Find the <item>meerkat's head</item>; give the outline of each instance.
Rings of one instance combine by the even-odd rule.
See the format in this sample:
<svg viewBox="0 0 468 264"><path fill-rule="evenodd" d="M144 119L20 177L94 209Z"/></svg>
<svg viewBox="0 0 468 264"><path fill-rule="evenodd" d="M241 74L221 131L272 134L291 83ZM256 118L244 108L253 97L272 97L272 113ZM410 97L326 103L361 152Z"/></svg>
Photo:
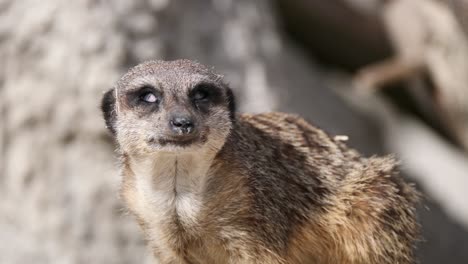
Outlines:
<svg viewBox="0 0 468 264"><path fill-rule="evenodd" d="M180 60L176 61L151 61L135 66L119 80L115 87L104 94L102 101L102 111L108 128L115 137L121 149L126 152L138 154L144 154L162 152L195 152L205 148L216 150L222 147L231 128L234 117L235 106L232 91L222 80L221 76L214 73L203 65L187 60Z"/></svg>

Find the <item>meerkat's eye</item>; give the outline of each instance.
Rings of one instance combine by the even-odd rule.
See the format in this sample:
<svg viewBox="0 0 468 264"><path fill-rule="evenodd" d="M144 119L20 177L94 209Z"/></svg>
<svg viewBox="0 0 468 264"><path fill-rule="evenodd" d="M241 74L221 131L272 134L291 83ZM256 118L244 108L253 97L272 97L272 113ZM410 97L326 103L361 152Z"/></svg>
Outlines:
<svg viewBox="0 0 468 264"><path fill-rule="evenodd" d="M157 99L156 95L151 92L147 92L143 94L142 94L140 98L144 101L148 103L156 103L158 99Z"/></svg>
<svg viewBox="0 0 468 264"><path fill-rule="evenodd" d="M218 97L220 96L220 92L218 88L215 85L211 84L202 83L195 86L191 91L189 95L192 100L196 103L199 104L199 103L212 102Z"/></svg>
<svg viewBox="0 0 468 264"><path fill-rule="evenodd" d="M144 86L140 88L133 90L130 91L126 93L128 103L130 106L137 107L139 106L144 107L148 106L149 107L157 106L160 101L161 101L162 95L158 90L151 86Z"/></svg>
<svg viewBox="0 0 468 264"><path fill-rule="evenodd" d="M192 96L193 100L197 101L201 101L207 99L208 97L208 92L200 89L196 91L195 92Z"/></svg>

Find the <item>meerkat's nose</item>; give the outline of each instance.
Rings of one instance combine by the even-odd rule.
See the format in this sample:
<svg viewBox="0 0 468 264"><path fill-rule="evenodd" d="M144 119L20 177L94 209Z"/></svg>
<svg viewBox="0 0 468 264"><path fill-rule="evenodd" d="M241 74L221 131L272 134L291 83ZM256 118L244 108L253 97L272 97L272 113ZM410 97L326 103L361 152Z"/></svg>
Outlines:
<svg viewBox="0 0 468 264"><path fill-rule="evenodd" d="M177 133L178 134L189 134L193 132L194 124L193 119L187 116L174 116L170 121L170 126L173 132Z"/></svg>

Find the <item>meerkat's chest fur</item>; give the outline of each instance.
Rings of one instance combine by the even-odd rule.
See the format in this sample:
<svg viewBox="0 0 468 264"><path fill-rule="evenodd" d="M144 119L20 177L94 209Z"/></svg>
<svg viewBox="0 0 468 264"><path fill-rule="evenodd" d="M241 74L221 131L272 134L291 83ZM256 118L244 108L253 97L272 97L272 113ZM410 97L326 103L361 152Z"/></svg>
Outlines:
<svg viewBox="0 0 468 264"><path fill-rule="evenodd" d="M176 219L187 229L197 225L199 213L203 205L203 194L211 161L211 158L203 154L189 153L184 154L161 154L136 160L132 160L131 165L135 178L134 187L136 208L134 209L138 216L151 225L152 230L164 229Z"/></svg>

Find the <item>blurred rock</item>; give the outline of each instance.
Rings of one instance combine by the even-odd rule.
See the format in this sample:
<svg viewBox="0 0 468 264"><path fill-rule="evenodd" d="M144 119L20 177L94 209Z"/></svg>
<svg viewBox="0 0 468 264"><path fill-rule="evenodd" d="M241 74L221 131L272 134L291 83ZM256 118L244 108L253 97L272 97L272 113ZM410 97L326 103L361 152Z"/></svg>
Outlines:
<svg viewBox="0 0 468 264"><path fill-rule="evenodd" d="M133 219L125 216L117 195L119 179L113 145L102 121L99 106L101 96L127 68L143 60L160 59L191 58L216 67L218 71L224 73L238 94L241 110L262 111L281 108L310 112L313 119L338 133L354 133L358 140L358 131L365 132L365 127L354 130L346 129L352 120L359 120L320 80L321 73L305 63L278 34L268 1L232 1L228 0L200 1L136 0L100 1L96 0L62 1L5 0L0 2L0 58L3 63L0 72L0 215L0 236L4 240L0 245L0 263L142 263L146 255L141 235ZM369 145L362 140L361 145Z"/></svg>

